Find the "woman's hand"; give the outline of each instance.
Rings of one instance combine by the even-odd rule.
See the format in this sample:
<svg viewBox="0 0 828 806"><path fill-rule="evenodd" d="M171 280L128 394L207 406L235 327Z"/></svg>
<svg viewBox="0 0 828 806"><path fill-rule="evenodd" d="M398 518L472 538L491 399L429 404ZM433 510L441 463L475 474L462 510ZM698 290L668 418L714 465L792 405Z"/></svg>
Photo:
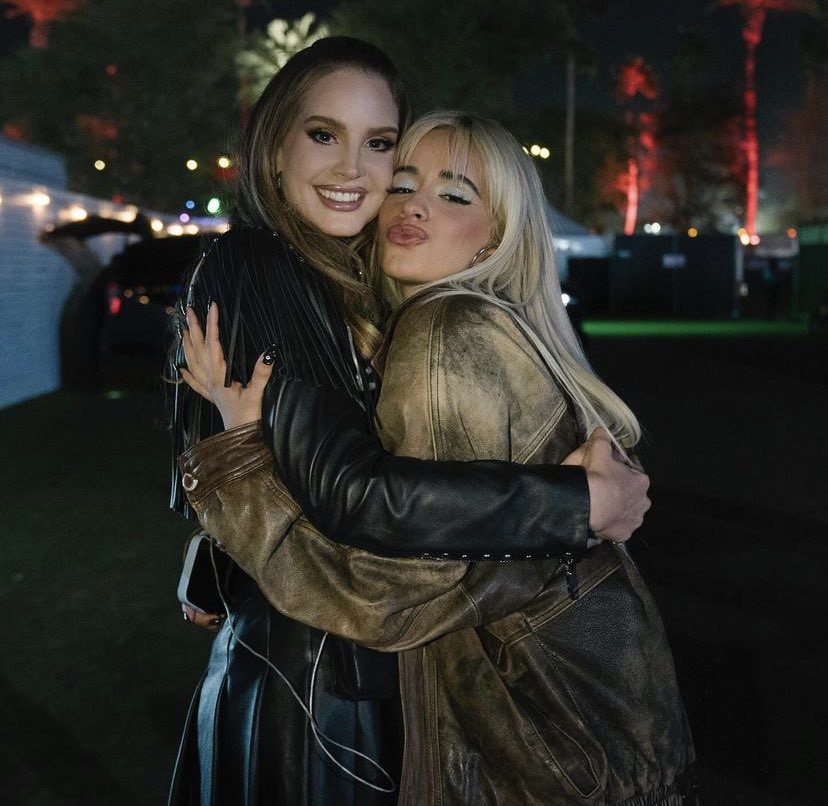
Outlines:
<svg viewBox="0 0 828 806"><path fill-rule="evenodd" d="M605 429L599 428L593 431L586 443L574 451L563 461L563 465L582 465L586 470L590 496L590 527L598 538L615 542L625 542L642 523L645 514L651 505L647 493L649 486L649 478L639 464L630 463L618 452Z"/></svg>
<svg viewBox="0 0 828 806"><path fill-rule="evenodd" d="M182 378L192 389L216 406L219 411L226 429L250 423L260 419L264 389L270 377L275 354L272 349L265 352L256 363L250 382L246 387L234 380L229 387L224 385L226 370L226 363L219 336L219 320L218 305L210 304L206 322L206 332L202 332L197 316L191 307L187 309L186 319L187 327L182 335L182 342L187 366L179 368Z"/></svg>
<svg viewBox="0 0 828 806"><path fill-rule="evenodd" d="M217 632L225 619L225 615L221 614L202 613L187 605L182 604L182 612L185 621L194 625L212 632Z"/></svg>

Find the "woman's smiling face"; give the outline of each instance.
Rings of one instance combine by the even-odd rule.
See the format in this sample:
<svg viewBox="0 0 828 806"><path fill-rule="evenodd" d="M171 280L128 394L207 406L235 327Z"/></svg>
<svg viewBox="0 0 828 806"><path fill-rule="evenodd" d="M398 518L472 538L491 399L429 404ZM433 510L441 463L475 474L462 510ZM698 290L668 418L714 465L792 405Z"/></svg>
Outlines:
<svg viewBox="0 0 828 806"><path fill-rule="evenodd" d="M410 296L422 284L446 278L468 268L477 253L490 244L494 223L487 200L485 181L479 162L472 153L462 173L454 172L447 133L436 130L424 136L405 165L399 165L395 171L389 193L380 211L378 235L381 265L385 273L399 282L405 296Z"/></svg>
<svg viewBox="0 0 828 806"><path fill-rule="evenodd" d="M297 116L276 156L276 167L281 176L282 193L285 199L301 216L327 234L342 237L356 235L375 217L384 197L392 174L394 151L398 136L398 109L387 82L382 78L356 68L340 68L317 79L308 91Z"/></svg>

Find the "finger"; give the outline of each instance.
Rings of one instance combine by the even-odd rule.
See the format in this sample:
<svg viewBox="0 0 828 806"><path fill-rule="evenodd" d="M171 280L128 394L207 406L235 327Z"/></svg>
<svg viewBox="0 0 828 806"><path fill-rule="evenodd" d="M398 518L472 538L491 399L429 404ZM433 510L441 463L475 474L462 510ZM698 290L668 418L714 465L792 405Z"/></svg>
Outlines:
<svg viewBox="0 0 828 806"><path fill-rule="evenodd" d="M220 627L225 618L224 614L203 613L194 609L191 606L182 604L182 611L184 620L200 628L215 632Z"/></svg>
<svg viewBox="0 0 828 806"><path fill-rule="evenodd" d="M185 332L189 334L191 340L198 342L204 340L204 334L197 316L192 306L188 306L186 316L187 328Z"/></svg>
<svg viewBox="0 0 828 806"><path fill-rule="evenodd" d="M586 454L586 445L581 445L573 451L566 457L564 459L561 464L569 466L574 465L582 465Z"/></svg>
<svg viewBox="0 0 828 806"><path fill-rule="evenodd" d="M612 455L612 444L606 431L601 428L597 428L591 433L585 445L583 464L591 466L611 461Z"/></svg>
<svg viewBox="0 0 828 806"><path fill-rule="evenodd" d="M216 383L224 383L226 371L226 363L221 342L218 305L212 302L208 310L204 343L206 350L206 360L209 366L209 370Z"/></svg>
<svg viewBox="0 0 828 806"><path fill-rule="evenodd" d="M205 331L205 342L219 341L219 315L218 306L212 301L208 308Z"/></svg>
<svg viewBox="0 0 828 806"><path fill-rule="evenodd" d="M610 435L606 429L600 426L593 429L587 440L587 445L598 442L605 442L611 444L612 442Z"/></svg>
<svg viewBox="0 0 828 806"><path fill-rule="evenodd" d="M191 371L195 372L200 375L199 367L203 364L203 335L195 313L191 307L187 311L187 315L188 328L183 331L182 336L182 346L186 362Z"/></svg>
<svg viewBox="0 0 828 806"><path fill-rule="evenodd" d="M248 388L259 388L263 389L266 385L272 374L273 370L273 362L268 360L268 353L265 351L255 364Z"/></svg>

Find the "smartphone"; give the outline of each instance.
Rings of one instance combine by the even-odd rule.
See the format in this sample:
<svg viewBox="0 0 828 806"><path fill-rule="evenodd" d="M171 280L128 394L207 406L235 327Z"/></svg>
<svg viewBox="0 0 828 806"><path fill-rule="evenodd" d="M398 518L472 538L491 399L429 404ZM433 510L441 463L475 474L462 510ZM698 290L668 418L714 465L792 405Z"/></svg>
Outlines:
<svg viewBox="0 0 828 806"><path fill-rule="evenodd" d="M177 590L177 595L180 602L202 613L215 614L222 614L226 611L223 600L227 598L229 576L234 564L228 554L217 547L214 541L206 533L200 532L190 538L185 554L183 567Z"/></svg>

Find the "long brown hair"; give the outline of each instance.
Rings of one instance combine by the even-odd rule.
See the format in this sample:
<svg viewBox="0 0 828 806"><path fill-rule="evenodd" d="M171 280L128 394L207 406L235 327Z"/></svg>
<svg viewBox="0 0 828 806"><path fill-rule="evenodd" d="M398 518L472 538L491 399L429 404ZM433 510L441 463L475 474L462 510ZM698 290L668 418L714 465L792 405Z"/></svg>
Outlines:
<svg viewBox="0 0 828 806"><path fill-rule="evenodd" d="M365 355L371 355L379 344L379 332L376 326L380 317L380 303L378 295L365 287L358 277L366 270L363 255L366 246L373 240L374 223L354 238L343 239L325 234L286 205L279 190L275 162L276 154L296 119L307 94L319 78L343 67L353 67L386 80L399 112L399 127L401 135L409 120L410 108L407 94L395 66L383 52L369 43L351 37L337 36L321 39L293 56L268 84L253 108L241 139L237 157L238 177L234 223L277 230L319 271L330 279L341 294L346 320L351 328L358 348Z"/></svg>

